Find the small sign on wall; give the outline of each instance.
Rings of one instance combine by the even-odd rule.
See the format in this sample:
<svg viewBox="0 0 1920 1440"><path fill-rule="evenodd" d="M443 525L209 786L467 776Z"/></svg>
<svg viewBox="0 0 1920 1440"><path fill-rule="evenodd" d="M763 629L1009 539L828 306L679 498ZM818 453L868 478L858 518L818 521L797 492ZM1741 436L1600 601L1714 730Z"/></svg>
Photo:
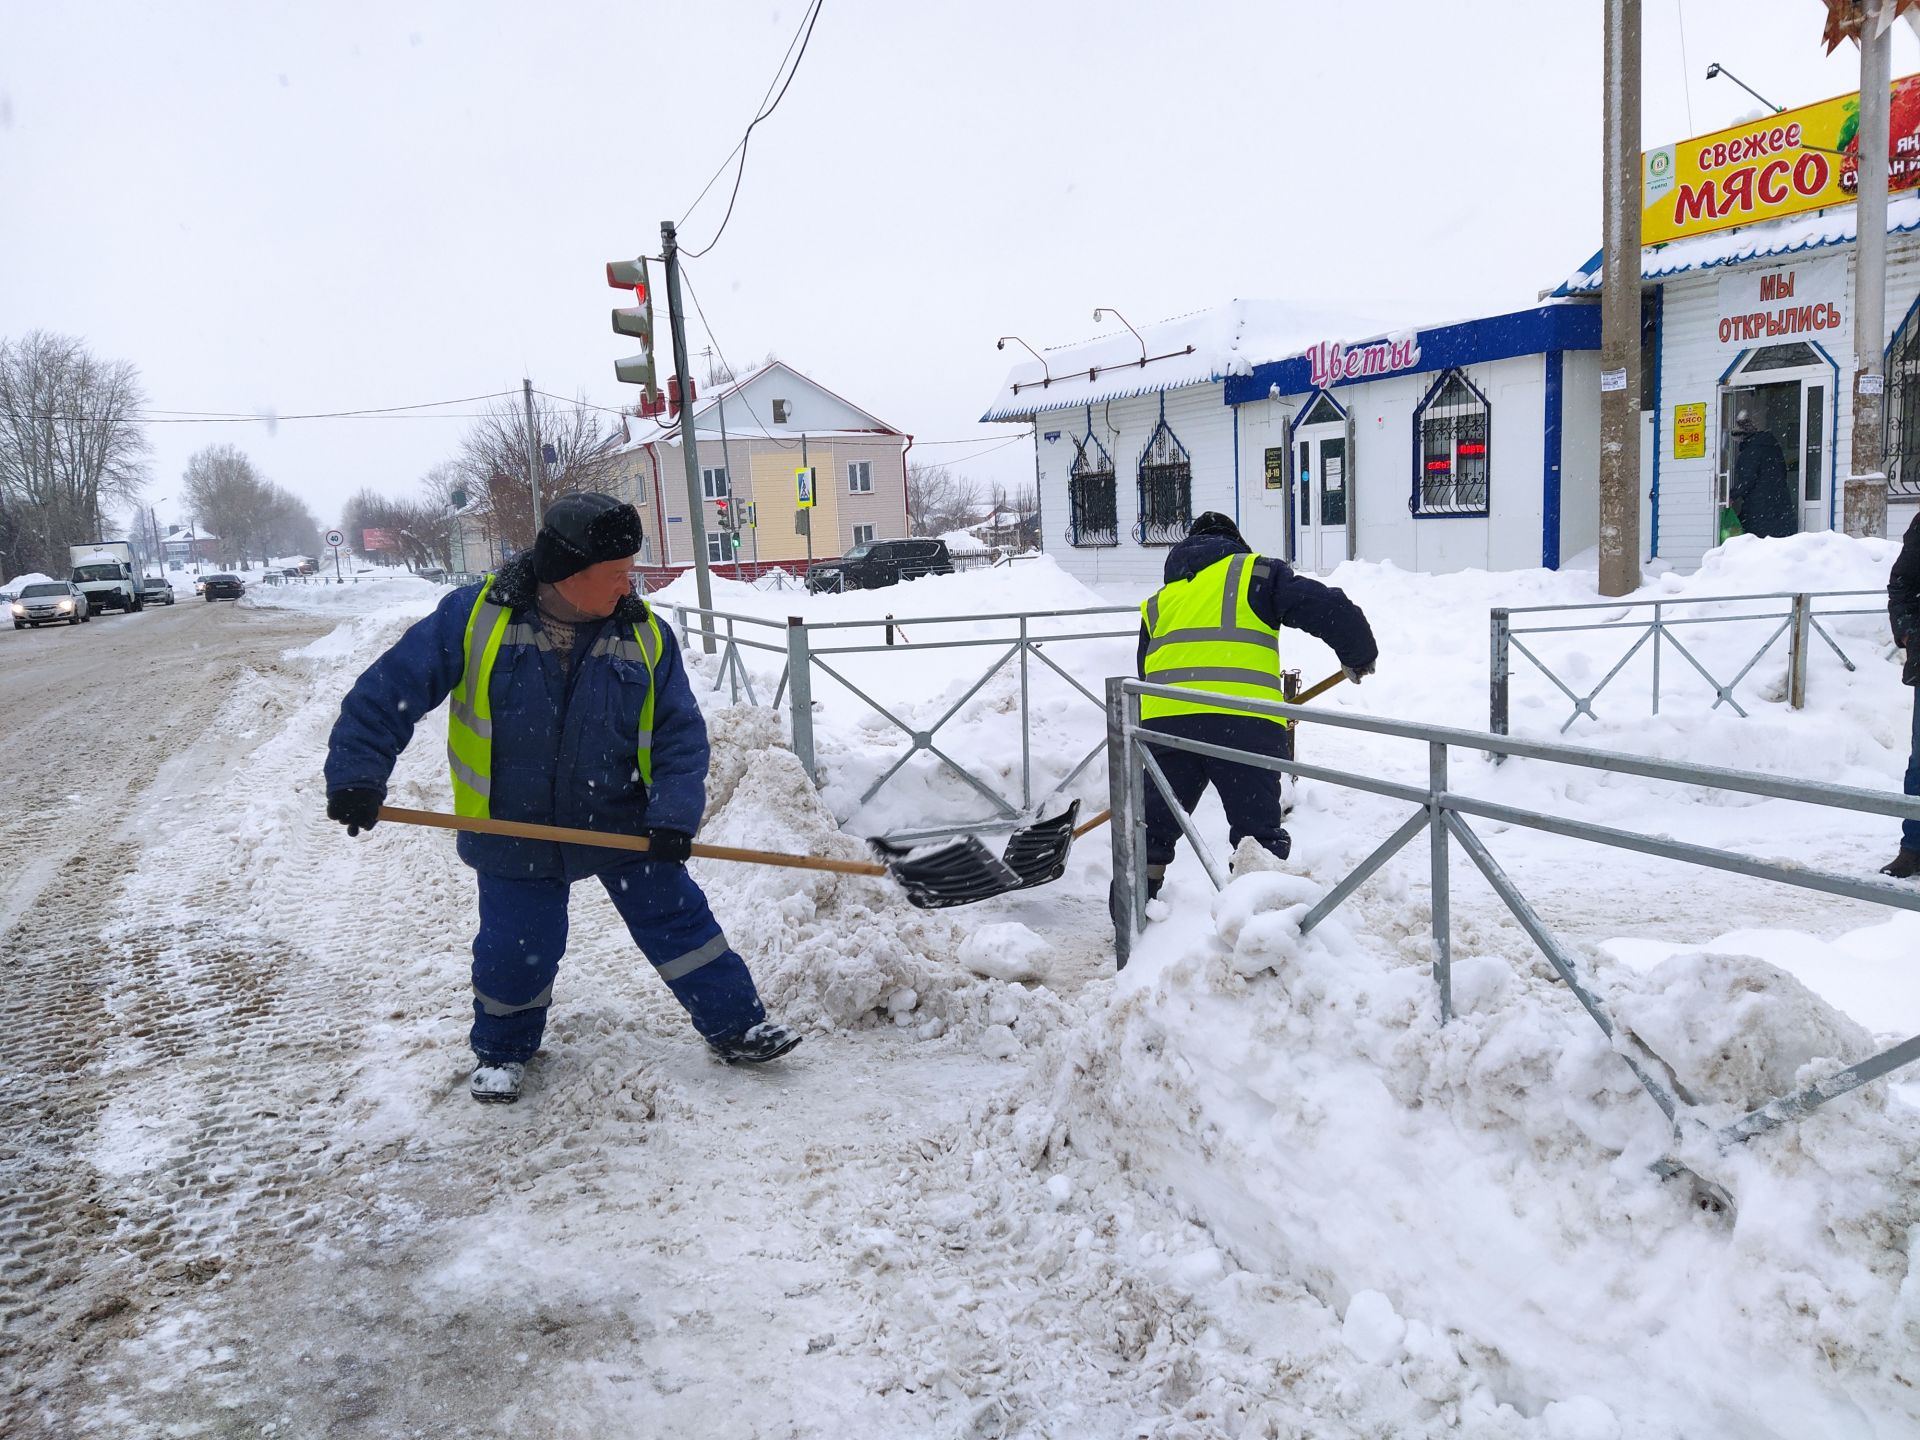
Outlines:
<svg viewBox="0 0 1920 1440"><path fill-rule="evenodd" d="M1285 447L1267 448L1264 453L1264 485L1266 490L1284 490L1287 482L1287 469L1288 449Z"/></svg>
<svg viewBox="0 0 1920 1440"><path fill-rule="evenodd" d="M1678 404L1674 407L1673 442L1673 459L1700 459L1706 456L1706 404L1702 403Z"/></svg>

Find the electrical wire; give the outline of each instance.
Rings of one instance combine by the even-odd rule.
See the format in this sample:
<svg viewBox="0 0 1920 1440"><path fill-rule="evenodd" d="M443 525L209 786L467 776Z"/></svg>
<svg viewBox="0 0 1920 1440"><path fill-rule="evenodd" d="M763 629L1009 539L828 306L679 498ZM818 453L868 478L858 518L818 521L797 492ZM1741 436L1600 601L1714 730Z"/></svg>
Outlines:
<svg viewBox="0 0 1920 1440"><path fill-rule="evenodd" d="M1685 98L1688 117L1688 131L1690 135L1696 133L1691 104L1691 69L1687 58L1685 21L1684 14L1684 0L1676 0L1676 6L1679 36L1679 47L1683 70L1683 91Z"/></svg>
<svg viewBox="0 0 1920 1440"><path fill-rule="evenodd" d="M785 80L770 105L766 105L748 125L737 148L739 160L734 183L725 214L716 233L706 246L698 250L684 252L685 258L698 259L710 252L719 242L732 215L744 173L748 143L754 129L777 109L794 78L803 59L824 0L814 0L799 47Z"/></svg>
<svg viewBox="0 0 1920 1440"><path fill-rule="evenodd" d="M756 114L764 107L786 69L788 60L808 27L807 16L803 13L802 22L796 29L783 56L756 110ZM745 143L743 138L722 161L694 201L689 205L678 223L683 225L739 153Z"/></svg>
<svg viewBox="0 0 1920 1440"><path fill-rule="evenodd" d="M224 411L218 412L158 409L138 411L124 416L99 416L36 412L36 418L87 423L196 424L240 423L247 424L276 424L283 421L326 419L416 419L485 418L479 413L427 414L410 413L510 396L516 391L501 391L486 394L415 404L326 412L261 415Z"/></svg>

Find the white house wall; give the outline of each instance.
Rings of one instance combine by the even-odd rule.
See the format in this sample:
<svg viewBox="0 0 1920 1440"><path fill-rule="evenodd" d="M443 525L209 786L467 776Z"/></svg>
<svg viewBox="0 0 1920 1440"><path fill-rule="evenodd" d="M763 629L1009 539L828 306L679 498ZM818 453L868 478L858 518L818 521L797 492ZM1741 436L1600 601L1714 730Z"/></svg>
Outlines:
<svg viewBox="0 0 1920 1440"><path fill-rule="evenodd" d="M1354 457L1350 472L1356 555L1424 572L1535 567L1542 564L1545 360L1535 355L1468 366L1464 372L1491 405L1493 474L1489 518L1414 518L1407 507L1413 484L1413 411L1440 377L1436 371L1338 387L1334 396L1353 416ZM1202 384L1166 393L1166 420L1193 457L1192 513L1213 509L1234 515L1254 550L1285 555L1288 492L1264 487L1266 449L1291 445L1290 423L1311 397L1291 396L1227 407L1220 384ZM1121 544L1104 549L1068 545L1068 482L1077 440L1088 429L1085 409L1041 412L1036 437L1047 548L1071 574L1092 585L1145 590L1160 584L1165 547L1142 548L1131 536L1139 516L1137 471L1139 457L1161 415L1158 396L1109 401L1092 407L1093 429L1114 460ZM1592 403L1564 406L1561 555L1593 546L1597 538L1598 357L1569 352L1563 395L1584 385ZM1235 495L1235 447L1240 485Z"/></svg>
<svg viewBox="0 0 1920 1440"><path fill-rule="evenodd" d="M1659 556L1683 569L1695 568L1717 540L1717 472L1721 421L1719 399L1720 377L1744 352L1717 343L1719 280L1731 267L1718 267L1669 278L1663 285L1658 415L1659 485ZM1848 327L1833 337L1809 337L1837 363L1835 431L1832 449L1831 515L1836 529L1839 523L1839 490L1849 469L1852 413L1852 369L1853 246L1834 249L1847 257L1845 289ZM1886 337L1889 345L1920 291L1920 238L1898 234L1888 238L1886 286ZM1707 404L1706 456L1682 461L1673 457L1672 424L1675 406L1690 403ZM1771 256L1740 268L1769 269L1792 263L1793 257Z"/></svg>
<svg viewBox="0 0 1920 1440"><path fill-rule="evenodd" d="M1601 366L1598 351L1572 351L1563 353L1562 391L1561 558L1563 563L1584 552L1596 548L1599 541L1599 478L1600 436L1599 381ZM1644 493L1651 485L1651 473L1642 476L1641 488ZM1644 533L1643 545L1651 539Z"/></svg>
<svg viewBox="0 0 1920 1440"><path fill-rule="evenodd" d="M760 428L784 439L805 431L820 432L874 430L877 419L835 396L785 365L774 364L750 376L737 391L724 399L728 430L736 433ZM697 398L697 406L707 406L696 415L696 429L720 432L719 405L707 405L704 396ZM786 401L786 420L775 421L772 402L775 398Z"/></svg>

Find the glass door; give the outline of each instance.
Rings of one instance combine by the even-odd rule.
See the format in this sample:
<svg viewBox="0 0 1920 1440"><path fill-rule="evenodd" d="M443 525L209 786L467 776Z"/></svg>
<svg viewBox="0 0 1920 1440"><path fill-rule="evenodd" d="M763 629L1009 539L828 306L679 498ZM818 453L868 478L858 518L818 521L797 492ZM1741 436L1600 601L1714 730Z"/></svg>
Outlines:
<svg viewBox="0 0 1920 1440"><path fill-rule="evenodd" d="M1719 444L1716 469L1718 506L1732 506L1747 533L1774 537L1829 528L1831 483L1829 446L1832 369L1809 344L1764 347L1749 354L1720 388Z"/></svg>

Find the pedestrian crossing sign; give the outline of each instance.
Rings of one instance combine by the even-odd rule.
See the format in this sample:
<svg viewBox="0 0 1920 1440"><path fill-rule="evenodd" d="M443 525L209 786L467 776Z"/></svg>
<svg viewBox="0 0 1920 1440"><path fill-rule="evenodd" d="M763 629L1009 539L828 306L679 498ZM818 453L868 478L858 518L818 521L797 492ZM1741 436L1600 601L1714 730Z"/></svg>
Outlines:
<svg viewBox="0 0 1920 1440"><path fill-rule="evenodd" d="M806 509L814 507L817 472L817 467L807 467L796 468L796 508Z"/></svg>

